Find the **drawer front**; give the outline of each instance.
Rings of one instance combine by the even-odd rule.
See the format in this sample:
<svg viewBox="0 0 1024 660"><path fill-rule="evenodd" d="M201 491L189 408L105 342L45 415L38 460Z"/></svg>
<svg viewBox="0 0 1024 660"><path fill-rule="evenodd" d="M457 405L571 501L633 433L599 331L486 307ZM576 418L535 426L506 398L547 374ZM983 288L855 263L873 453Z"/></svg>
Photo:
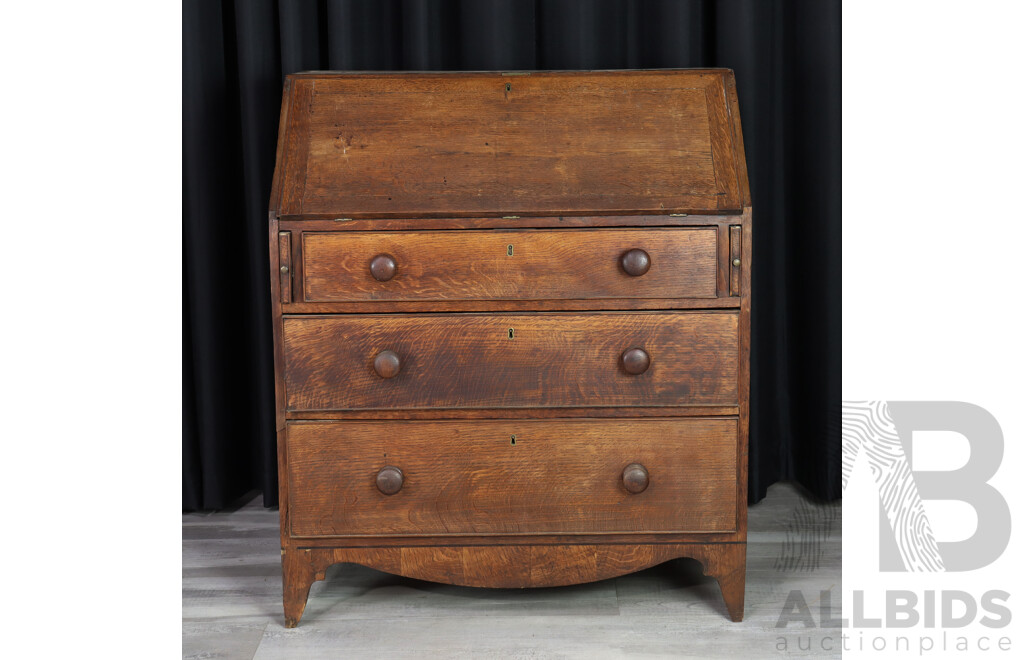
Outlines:
<svg viewBox="0 0 1024 660"><path fill-rule="evenodd" d="M595 313L285 316L283 326L286 368L285 378L288 409L305 411L363 409L675 406L690 404L737 405L738 315L734 312L671 312L625 313ZM639 348L649 357L649 364L643 373L627 373L644 367Z"/></svg>
<svg viewBox="0 0 1024 660"><path fill-rule="evenodd" d="M304 299L308 302L508 300L716 298L717 231L713 228L691 229L652 229L416 232L308 232L303 234ZM623 264L624 254L641 249L648 257L632 252L638 260Z"/></svg>
<svg viewBox="0 0 1024 660"><path fill-rule="evenodd" d="M656 532L727 532L736 529L737 421L731 417L714 419L528 420L289 423L287 435L290 533L294 536L397 535L558 534ZM646 471L646 488L636 493L628 491L622 476L625 470L636 463ZM629 471L634 491L644 484L635 466ZM378 484L397 493L384 494Z"/></svg>

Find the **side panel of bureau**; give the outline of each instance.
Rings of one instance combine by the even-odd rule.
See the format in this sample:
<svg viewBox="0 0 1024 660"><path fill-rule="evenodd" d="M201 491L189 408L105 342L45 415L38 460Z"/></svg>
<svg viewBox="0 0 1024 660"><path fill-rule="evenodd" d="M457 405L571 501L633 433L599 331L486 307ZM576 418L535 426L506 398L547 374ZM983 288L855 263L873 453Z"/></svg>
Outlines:
<svg viewBox="0 0 1024 660"><path fill-rule="evenodd" d="M712 298L716 297L717 233L714 228L696 229L613 229L579 230L389 232L309 232L303 233L304 297L305 302L493 300L628 298ZM649 260L645 273L628 275L620 260L629 250L642 250ZM397 267L384 282L374 277L369 266L378 254L390 259Z"/></svg>
<svg viewBox="0 0 1024 660"><path fill-rule="evenodd" d="M288 425L291 536L372 535L584 534L599 533L722 532L736 529L737 421L733 418L718 419L518 420L401 422L293 422ZM374 480L385 465L399 467L405 479L396 495L383 495ZM634 463L643 464L649 475L649 484L641 493L630 493L623 485L623 469Z"/></svg>
<svg viewBox="0 0 1024 660"><path fill-rule="evenodd" d="M730 312L587 313L297 316L284 318L285 374L289 410L392 409L408 408L677 406L689 404L736 405L738 398L738 313ZM647 371L633 375L622 368L623 353L639 347L651 357ZM390 351L398 363L397 375L382 377L375 370L375 358Z"/></svg>

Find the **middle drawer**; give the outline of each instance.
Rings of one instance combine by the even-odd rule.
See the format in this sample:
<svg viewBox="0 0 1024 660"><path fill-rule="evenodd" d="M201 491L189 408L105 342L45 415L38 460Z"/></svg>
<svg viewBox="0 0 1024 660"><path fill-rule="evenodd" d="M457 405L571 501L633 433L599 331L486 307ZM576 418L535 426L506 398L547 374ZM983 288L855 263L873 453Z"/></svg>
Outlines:
<svg viewBox="0 0 1024 660"><path fill-rule="evenodd" d="M738 313L729 311L643 312L494 314L286 316L283 321L287 408L296 411L367 409L680 406L689 404L736 405L738 388Z"/></svg>

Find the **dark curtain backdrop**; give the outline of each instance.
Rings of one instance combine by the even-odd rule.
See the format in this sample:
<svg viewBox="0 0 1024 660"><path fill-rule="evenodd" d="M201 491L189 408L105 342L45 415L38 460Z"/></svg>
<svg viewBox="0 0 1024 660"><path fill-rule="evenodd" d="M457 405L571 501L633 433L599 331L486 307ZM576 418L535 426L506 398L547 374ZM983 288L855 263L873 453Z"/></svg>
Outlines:
<svg viewBox="0 0 1024 660"><path fill-rule="evenodd" d="M820 498L840 497L838 402L840 398L840 2L827 0L279 0L185 0L183 22L184 343L183 508L218 509L250 490L261 489L266 506L277 502L268 258L266 222L284 74L304 70L471 70L731 67L736 73L754 210L754 279L750 469L750 501L762 499L768 486L779 480L796 480Z"/></svg>

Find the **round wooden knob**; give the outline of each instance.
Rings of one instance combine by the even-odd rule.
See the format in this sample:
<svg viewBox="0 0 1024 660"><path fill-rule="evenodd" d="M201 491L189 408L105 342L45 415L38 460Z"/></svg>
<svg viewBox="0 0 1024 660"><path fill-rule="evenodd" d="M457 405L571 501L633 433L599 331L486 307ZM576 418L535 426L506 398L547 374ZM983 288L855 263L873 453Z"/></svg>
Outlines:
<svg viewBox="0 0 1024 660"><path fill-rule="evenodd" d="M641 249L631 249L623 254L621 258L621 264L626 273L632 276L640 276L645 274L649 269L651 265L651 260L649 254L645 251Z"/></svg>
<svg viewBox="0 0 1024 660"><path fill-rule="evenodd" d="M378 376L385 378L392 378L400 372L401 366L401 362L398 354L390 350L384 350L375 357L373 364L374 369Z"/></svg>
<svg viewBox="0 0 1024 660"><path fill-rule="evenodd" d="M400 468L393 466L384 466L378 473L376 479L376 484L381 493L388 495L393 495L399 492L403 485L404 479L403 474Z"/></svg>
<svg viewBox="0 0 1024 660"><path fill-rule="evenodd" d="M395 260L391 255L385 254L379 254L372 259L370 263L370 271L373 277L379 281L383 282L392 279L395 275L397 271L397 264Z"/></svg>
<svg viewBox="0 0 1024 660"><path fill-rule="evenodd" d="M644 373L649 368L651 360L649 354L644 350L640 348L631 348L623 353L621 359L623 369L628 373L634 375L638 375Z"/></svg>
<svg viewBox="0 0 1024 660"><path fill-rule="evenodd" d="M649 482L649 474L646 468L642 464L634 463L629 465L623 470L622 477L623 484L626 490L631 493L636 494L640 493L647 489Z"/></svg>

